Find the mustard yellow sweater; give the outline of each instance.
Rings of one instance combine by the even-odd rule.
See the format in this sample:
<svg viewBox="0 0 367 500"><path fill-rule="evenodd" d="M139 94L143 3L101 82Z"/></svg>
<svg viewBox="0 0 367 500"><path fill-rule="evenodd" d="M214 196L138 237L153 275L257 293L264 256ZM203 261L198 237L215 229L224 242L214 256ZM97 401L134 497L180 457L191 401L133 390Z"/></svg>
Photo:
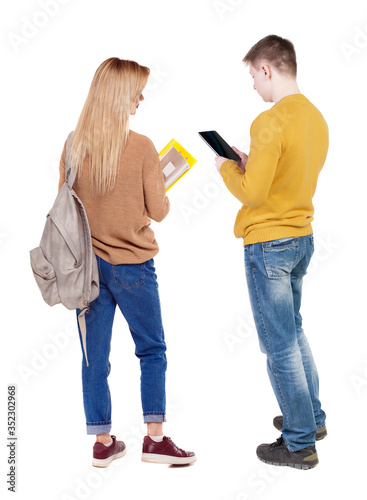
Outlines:
<svg viewBox="0 0 367 500"><path fill-rule="evenodd" d="M322 115L303 94L295 94L284 97L270 109L260 114L251 125L251 145L244 175L233 160L226 161L222 164L220 172L228 189L243 205L236 218L234 229L235 237L244 239L244 245L288 237L303 236L313 233L311 223L313 219L314 209L312 199L315 192L318 176L324 164L328 148L328 127Z"/></svg>

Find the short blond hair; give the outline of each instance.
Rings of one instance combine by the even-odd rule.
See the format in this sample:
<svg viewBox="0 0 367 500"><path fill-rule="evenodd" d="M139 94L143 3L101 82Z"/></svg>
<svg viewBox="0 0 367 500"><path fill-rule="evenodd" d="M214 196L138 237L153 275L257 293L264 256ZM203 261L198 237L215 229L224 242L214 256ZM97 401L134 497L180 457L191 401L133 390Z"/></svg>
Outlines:
<svg viewBox="0 0 367 500"><path fill-rule="evenodd" d="M297 74L297 66L296 55L293 43L288 40L275 35L270 35L265 37L255 44L248 52L242 62L255 66L262 60L267 62L275 67L279 72L288 73L294 76Z"/></svg>

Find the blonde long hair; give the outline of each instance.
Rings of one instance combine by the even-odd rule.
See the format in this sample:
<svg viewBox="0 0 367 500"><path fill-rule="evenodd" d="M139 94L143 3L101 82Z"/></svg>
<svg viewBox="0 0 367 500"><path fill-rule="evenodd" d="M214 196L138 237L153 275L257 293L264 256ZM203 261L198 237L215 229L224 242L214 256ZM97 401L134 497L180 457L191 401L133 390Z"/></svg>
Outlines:
<svg viewBox="0 0 367 500"><path fill-rule="evenodd" d="M101 64L96 71L85 103L73 134L70 154L71 158L71 166L77 170L77 176L80 176L83 166L85 157L88 153L89 159L90 185L92 191L96 190L98 194L103 194L114 187L116 180L121 155L126 146L129 134L129 115L134 112L136 100L141 93L147 82L150 71L147 67L141 66L134 61L120 59L115 57L108 59Z"/></svg>

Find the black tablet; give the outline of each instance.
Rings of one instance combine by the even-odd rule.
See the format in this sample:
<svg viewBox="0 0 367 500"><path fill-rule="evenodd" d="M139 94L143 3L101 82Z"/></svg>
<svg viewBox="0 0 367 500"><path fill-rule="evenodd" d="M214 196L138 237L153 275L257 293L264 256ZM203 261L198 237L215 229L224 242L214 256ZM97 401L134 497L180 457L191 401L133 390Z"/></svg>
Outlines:
<svg viewBox="0 0 367 500"><path fill-rule="evenodd" d="M241 161L241 159L223 138L215 131L204 131L198 133L204 140L219 157L220 156L233 160L237 161Z"/></svg>

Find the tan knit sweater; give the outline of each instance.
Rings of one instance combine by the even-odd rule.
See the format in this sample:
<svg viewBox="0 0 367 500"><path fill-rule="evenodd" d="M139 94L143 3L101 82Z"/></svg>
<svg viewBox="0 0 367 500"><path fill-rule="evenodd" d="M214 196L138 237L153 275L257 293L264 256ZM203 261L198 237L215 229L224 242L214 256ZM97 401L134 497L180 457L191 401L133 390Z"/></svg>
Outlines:
<svg viewBox="0 0 367 500"><path fill-rule="evenodd" d="M75 191L85 206L91 230L93 249L97 255L111 264L140 263L147 261L158 253L159 249L153 230L149 227L152 219L158 222L162 221L169 212L170 204L165 191L165 184L158 154L152 142L146 137L130 130L126 147L122 155L118 174L114 188L103 195L91 194L89 186L89 177L88 154L84 160L83 170L78 182L78 176L73 186ZM60 162L60 171L59 190L65 180L66 140Z"/></svg>

